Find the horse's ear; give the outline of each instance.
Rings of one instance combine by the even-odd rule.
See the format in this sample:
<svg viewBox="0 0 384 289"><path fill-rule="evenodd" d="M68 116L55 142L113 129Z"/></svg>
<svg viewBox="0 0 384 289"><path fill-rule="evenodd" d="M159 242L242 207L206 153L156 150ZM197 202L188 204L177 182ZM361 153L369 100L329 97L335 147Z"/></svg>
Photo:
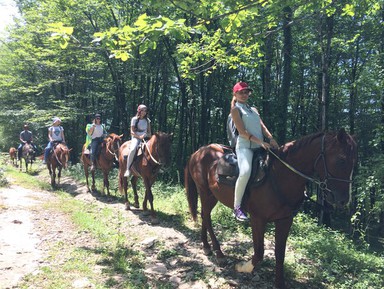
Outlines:
<svg viewBox="0 0 384 289"><path fill-rule="evenodd" d="M122 135L119 135L119 138L122 138L124 134L120 134Z"/></svg>
<svg viewBox="0 0 384 289"><path fill-rule="evenodd" d="M346 142L348 134L346 132L344 128L341 128L338 132L337 136L337 140L340 142Z"/></svg>
<svg viewBox="0 0 384 289"><path fill-rule="evenodd" d="M73 150L73 148L72 148L68 150L69 152Z"/></svg>

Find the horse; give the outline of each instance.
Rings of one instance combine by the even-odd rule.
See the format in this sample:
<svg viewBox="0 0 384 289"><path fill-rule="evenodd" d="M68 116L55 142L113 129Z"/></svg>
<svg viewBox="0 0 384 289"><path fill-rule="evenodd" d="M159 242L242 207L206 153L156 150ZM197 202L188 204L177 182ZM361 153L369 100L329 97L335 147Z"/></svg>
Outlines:
<svg viewBox="0 0 384 289"><path fill-rule="evenodd" d="M168 134L163 132L157 132L151 136L148 142L144 142L142 149L142 153L135 158L132 164L131 169L133 175L131 179L131 183L134 194L134 207L139 209L139 204L137 190L137 182L139 177L142 177L145 187L145 196L143 202L143 211L147 214L147 201L150 201L152 224L158 223L153 204L153 196L151 188L156 179L161 167L169 165L171 158L171 151L172 134ZM121 195L124 191L125 204L126 210L130 210L130 204L128 200L127 190L128 186L128 179L124 175L127 165L127 157L129 150L130 141L126 141L120 148L119 159L119 188Z"/></svg>
<svg viewBox="0 0 384 289"><path fill-rule="evenodd" d="M109 181L108 179L109 173L113 167L114 160L118 161L118 155L120 146L122 142L122 135L118 135L114 133L111 133L105 138L101 144L100 152L96 159L96 167L102 170L103 174L103 187L102 191L104 195L105 189L107 187L107 195L110 196L109 185ZM91 192L89 188L89 183L88 179L89 175L88 169L92 164L89 155L85 153L86 147L84 144L82 151L81 160L82 161L85 174L87 187L89 192ZM95 183L95 171L91 171L92 179L92 192L95 191L96 190Z"/></svg>
<svg viewBox="0 0 384 289"><path fill-rule="evenodd" d="M353 170L357 160L357 146L355 140L342 128L336 133L318 133L306 136L298 140L287 143L274 151L270 150L269 167L266 178L262 184L256 187L251 185L244 196L244 208L250 215L254 252L251 260L247 262L242 262L236 265L236 271L250 273L259 262L263 260L264 250L264 236L267 223L273 222L275 226L275 284L277 288L285 288L284 271L284 263L286 243L294 216L303 202L306 183L309 180L319 185L323 192L327 202L335 206L344 206L349 203ZM190 212L195 222L197 217L197 210L198 196L200 196L202 224L201 237L205 254L213 253L206 237L208 230L212 243L214 252L219 263L225 262L225 258L212 228L211 211L219 201L228 207L233 209L234 197L234 186L217 182L216 168L218 161L226 152L222 145L213 144L201 147L201 148L192 154L185 168L185 185Z"/></svg>
<svg viewBox="0 0 384 289"><path fill-rule="evenodd" d="M13 165L17 164L17 149L15 147L11 147L9 150L9 155Z"/></svg>
<svg viewBox="0 0 384 289"><path fill-rule="evenodd" d="M28 164L30 163L31 167L32 166L34 155L34 151L33 146L29 143L28 142L24 144L22 148L22 153L20 161L20 171L22 171L22 159L24 159L25 160L26 172L28 172Z"/></svg>
<svg viewBox="0 0 384 289"><path fill-rule="evenodd" d="M58 177L57 184L60 184L61 172L63 168L66 169L69 160L69 156L70 152L73 149L68 149L68 148L65 144L58 142L56 142L53 147L52 151L49 156L47 160L47 168L48 168L51 179L51 184L52 188L56 188L56 168L58 169L58 173L57 175Z"/></svg>

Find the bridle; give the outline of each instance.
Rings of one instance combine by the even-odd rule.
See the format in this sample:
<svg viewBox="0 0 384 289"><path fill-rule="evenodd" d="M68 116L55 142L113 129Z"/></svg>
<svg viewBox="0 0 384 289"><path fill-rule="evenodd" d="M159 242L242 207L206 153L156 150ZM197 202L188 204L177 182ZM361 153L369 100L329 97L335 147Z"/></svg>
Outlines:
<svg viewBox="0 0 384 289"><path fill-rule="evenodd" d="M267 150L273 155L282 163L288 168L295 173L304 178L316 184L325 195L327 195L327 193L333 194L332 190L328 188L328 182L329 180L349 183L353 183L351 179L345 179L337 178L330 173L328 169L325 157L325 133L322 138L321 145L321 151L317 157L315 163L314 162L314 167L315 169L317 165L320 160L322 160L324 168L325 176L324 180L322 180L308 176L303 173L299 171L283 160L270 149Z"/></svg>
<svg viewBox="0 0 384 289"><path fill-rule="evenodd" d="M107 146L109 145L106 145L106 149L113 157L114 155L115 160L118 161L118 154L117 156L116 151L118 152L120 147L120 143L121 142L117 141L117 146L118 146L116 150L113 147L114 152L110 150L111 149ZM115 139L113 138L112 137L110 142L112 143L111 146L114 147Z"/></svg>

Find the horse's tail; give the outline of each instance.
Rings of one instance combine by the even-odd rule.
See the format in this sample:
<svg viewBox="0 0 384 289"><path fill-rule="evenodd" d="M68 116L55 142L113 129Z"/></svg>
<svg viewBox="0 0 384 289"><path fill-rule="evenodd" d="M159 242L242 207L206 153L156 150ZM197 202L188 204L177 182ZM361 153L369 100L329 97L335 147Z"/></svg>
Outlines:
<svg viewBox="0 0 384 289"><path fill-rule="evenodd" d="M198 195L197 188L195 183L189 170L189 161L188 161L185 168L184 173L184 182L188 201L189 207L190 212L194 221L198 220L197 219L197 215Z"/></svg>

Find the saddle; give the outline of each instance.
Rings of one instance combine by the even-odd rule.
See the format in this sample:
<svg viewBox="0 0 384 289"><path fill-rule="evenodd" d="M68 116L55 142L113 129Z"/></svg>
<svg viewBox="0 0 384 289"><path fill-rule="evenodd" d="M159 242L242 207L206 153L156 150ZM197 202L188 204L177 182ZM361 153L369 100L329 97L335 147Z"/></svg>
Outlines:
<svg viewBox="0 0 384 289"><path fill-rule="evenodd" d="M236 154L232 151L226 153L217 161L216 174L216 178L218 183L228 185L234 187L239 174L239 170L237 158ZM267 152L263 149L259 149L253 154L252 166L252 170L250 178L248 182L247 187L251 186L256 187L262 184L267 174L269 156Z"/></svg>

